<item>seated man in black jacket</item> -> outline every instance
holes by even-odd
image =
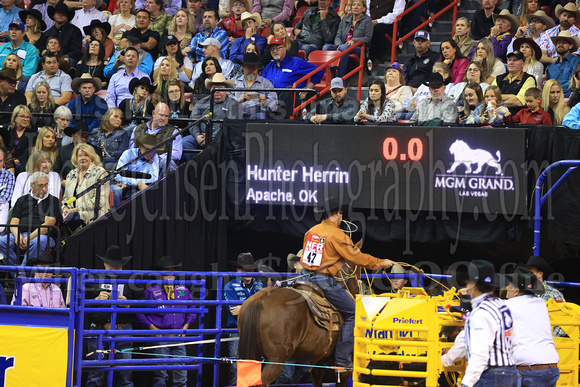
[[[429,77],[432,72],[434,63],[438,61],[440,54],[429,49],[431,42],[429,32],[422,30],[415,32],[413,43],[414,44],[416,53],[405,63],[407,85],[412,88],[414,94],[421,85],[426,83]]]
[[[335,39],[340,21],[340,18],[334,9],[330,7],[332,1],[328,0],[318,0],[318,8],[311,8],[306,10],[299,22],[295,25],[294,34],[299,45],[299,49],[307,52],[307,57],[312,51],[321,50],[324,44],[333,44]]]
[[[80,60],[82,56],[82,34],[80,30],[70,22],[74,16],[74,11],[69,10],[68,6],[63,2],[59,2],[55,7],[48,7],[48,15],[56,24],[42,34],[37,44],[38,51],[42,53],[45,49],[49,38],[55,36],[59,38],[61,45],[63,54],[69,56],[72,60],[71,66],[76,65],[76,62]]]
[[[133,284],[116,284],[109,281],[104,281],[118,278],[118,274],[111,274],[103,277],[103,283],[88,284],[85,296],[86,299],[103,300],[134,300],[143,298],[140,291],[135,288]],[[87,313],[87,320],[90,325],[90,330],[132,330],[132,324],[136,316],[131,313],[120,313],[116,314],[115,326],[111,326],[111,314],[104,312],[102,313]],[[122,257],[120,247],[112,244],[107,250],[105,256],[96,256],[103,261],[106,270],[122,270],[124,265],[133,257],[129,256]],[[104,371],[90,371],[86,385],[91,387],[96,386],[101,386],[105,375]],[[118,386],[133,386],[131,371],[119,371],[115,377]],[[124,341],[115,343],[115,349],[120,350],[127,349],[132,347],[132,342]],[[96,339],[87,342],[87,349],[88,353],[95,352],[97,348]],[[130,352],[125,352],[115,356],[118,359],[131,359],[132,356]],[[113,298],[113,287],[116,286],[117,290],[116,298]],[[96,360],[96,354],[92,354],[91,360]],[[120,305],[119,308],[130,307],[127,305]],[[108,349],[108,342],[107,345],[102,349]]]

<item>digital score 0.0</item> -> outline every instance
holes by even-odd
[[[393,137],[387,137],[383,143],[383,156],[387,161],[397,160],[406,161],[408,157],[408,159],[412,161],[421,161],[423,154],[423,141],[418,138],[412,138],[407,142],[406,153],[399,153],[399,145],[397,139]]]

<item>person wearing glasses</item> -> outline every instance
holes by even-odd
[[[32,146],[32,142],[34,138],[34,131],[31,126],[31,113],[29,109],[26,105],[19,105],[14,108],[11,118],[11,123],[7,130],[8,141],[5,140],[8,152],[10,152],[14,158],[17,173],[20,169],[20,166],[26,163],[28,156],[28,149]]]
[[[10,221],[10,233],[0,237],[0,253],[7,257],[7,264],[15,266],[19,264],[17,252],[26,252],[21,266],[25,266],[28,259],[35,258],[50,247],[54,247],[55,243],[51,235],[49,226],[54,226],[61,218],[60,204],[58,199],[48,193],[48,176],[42,172],[35,172],[30,177],[31,192],[19,198],[13,208],[12,217]],[[16,226],[27,226],[22,229]]]

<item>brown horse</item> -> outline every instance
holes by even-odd
[[[239,335],[239,351],[238,355],[240,359],[259,360],[263,359],[268,362],[285,363],[290,360],[309,361],[312,365],[334,364],[334,351],[339,332],[330,332],[320,327],[314,322],[307,304],[300,294],[288,288],[269,287],[260,291],[251,297],[243,304],[238,321]],[[353,294],[357,294],[359,270],[345,263],[337,280],[346,282],[348,290]],[[266,387],[275,381],[282,369],[283,365],[269,364],[264,364],[262,368],[262,382]],[[322,386],[323,369],[313,367],[312,372],[313,386]],[[350,372],[342,372],[338,386],[345,386],[350,376]]]

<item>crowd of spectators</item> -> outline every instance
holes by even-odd
[[[324,75],[322,70],[303,82],[302,78],[318,68],[307,57],[316,50],[342,52],[363,41],[365,50],[355,46],[351,53],[372,61],[374,70],[387,59],[393,20],[405,9],[405,1],[353,0],[306,2],[239,0],[212,2],[204,7],[201,1],[125,0],[33,3],[24,11],[11,0],[4,0],[0,28],[0,122],[0,148],[3,158],[2,180],[6,185],[0,197],[0,221],[8,222],[8,210],[18,204],[18,199],[36,192],[31,177],[41,171],[49,182],[39,190],[60,200],[56,219],[62,218],[72,233],[147,186],[207,145],[206,121],[195,121],[208,116],[213,101],[213,119],[283,119],[292,116],[314,124],[410,121],[419,124],[455,123],[472,125],[519,124],[564,125],[580,129],[580,90],[580,10],[572,3],[557,5],[547,13],[533,0],[500,10],[501,0],[484,0],[472,19],[457,18],[454,35],[443,40],[438,51],[431,49],[431,33],[422,29],[413,35],[414,54],[406,62],[387,65],[384,76],[369,80],[368,97],[359,101],[349,95],[347,85],[348,55],[337,61],[328,97],[296,114],[295,107],[313,94],[260,90],[275,88],[314,88]],[[79,196],[85,189],[93,187],[108,173],[134,160],[129,169],[144,175],[118,176],[102,186],[100,191]],[[138,157],[175,135],[170,148],[165,146],[143,158]],[[211,130],[214,137],[220,135],[221,124],[216,122]],[[247,89],[228,93],[223,88]],[[418,13],[433,11],[419,7]]]

